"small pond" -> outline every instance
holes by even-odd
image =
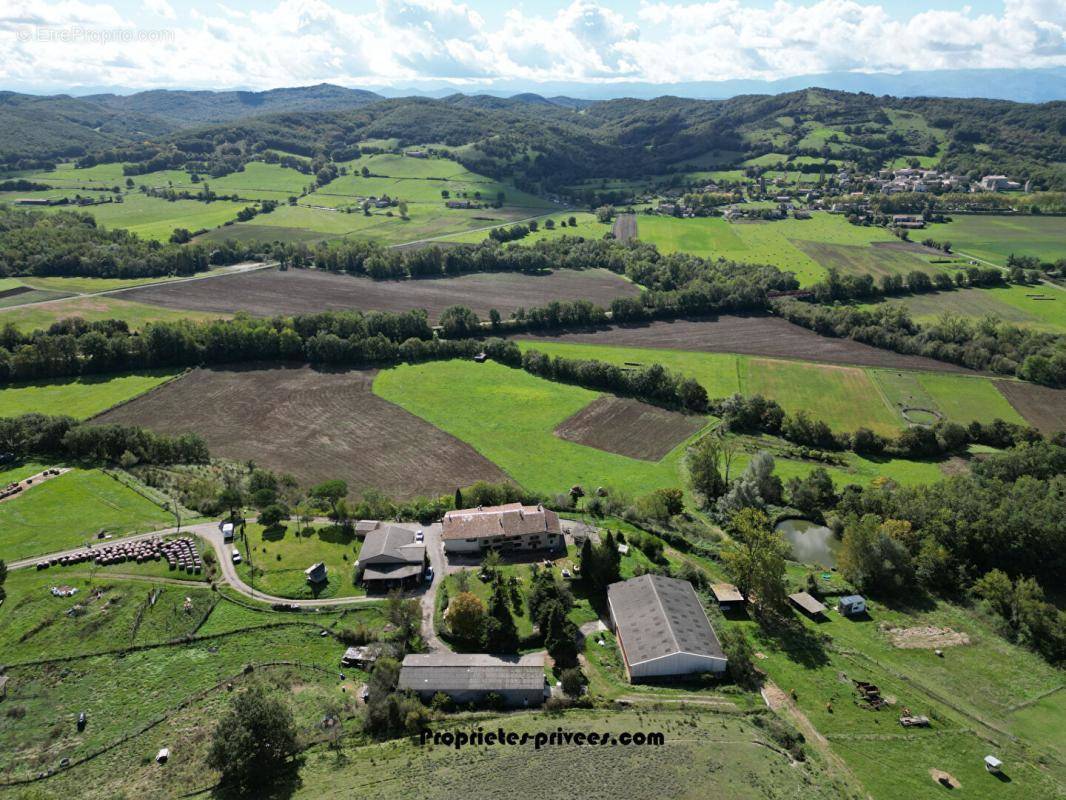
[[[835,555],[840,542],[829,528],[804,519],[787,519],[780,522],[775,526],[775,530],[781,533],[792,549],[792,558],[798,562],[817,565],[827,568],[834,567],[836,563]]]

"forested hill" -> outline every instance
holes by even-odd
[[[173,167],[192,165],[210,174],[223,174],[269,149],[315,158],[347,160],[360,140],[393,139],[401,145],[445,145],[470,169],[544,192],[587,178],[635,178],[681,171],[730,167],[747,158],[772,153],[847,161],[864,170],[875,170],[899,157],[920,157],[944,168],[973,175],[996,173],[1033,181],[1036,188],[1066,188],[1066,102],[1034,105],[995,100],[887,97],[814,89],[771,96],[749,95],[716,102],[666,97],[649,100],[620,99],[586,105],[524,94],[507,100],[459,95],[437,100],[422,98],[377,99],[370,93],[323,86],[248,95],[244,93],[154,92],[123,98],[115,97],[34,99],[38,109],[76,108],[76,112],[41,115],[35,128],[28,117],[0,123],[0,163],[14,164],[20,158],[85,157],[85,161],[119,161]],[[66,136],[51,131],[91,122],[93,108],[103,123],[88,134]],[[177,129],[177,117],[187,122],[214,119],[230,117],[220,124]],[[8,96],[0,101],[28,103],[24,96]]]

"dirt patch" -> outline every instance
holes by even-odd
[[[928,255],[937,255],[943,257],[951,255],[946,254],[941,250],[923,245],[918,242],[898,240],[890,241],[872,242],[870,246],[876,249],[880,249]]]
[[[734,353],[837,364],[972,374],[976,373],[963,367],[919,356],[905,355],[874,347],[849,339],[823,336],[775,316],[722,316],[714,319],[696,320],[658,321],[643,325],[618,326],[595,331],[546,335],[522,334],[521,339],[652,348]]]
[[[707,420],[704,416],[683,414],[631,399],[611,396],[602,396],[560,424],[555,430],[556,435],[569,441],[637,459],[658,461],[706,424]]]
[[[970,463],[968,459],[962,458],[957,456],[953,456],[940,463],[939,467],[942,473],[948,476],[955,476],[968,474],[970,470]]]
[[[926,626],[924,627],[898,628],[889,627],[884,629],[890,640],[894,646],[903,649],[930,649],[966,645],[970,643],[969,635],[944,627]]]
[[[0,291],[0,299],[14,297],[36,291],[34,288],[27,286],[20,286]]]
[[[291,473],[305,486],[335,478],[346,480],[355,497],[372,488],[398,498],[448,493],[479,480],[502,481],[508,477],[495,465],[466,444],[371,392],[375,370],[323,371],[305,367],[248,367],[235,369],[199,369],[95,418],[94,422],[138,425],[169,434],[196,432],[203,436],[214,456],[251,461],[277,471]]]
[[[999,391],[1028,423],[1047,435],[1066,429],[1066,390],[1056,389],[1018,381],[997,381],[996,385]]]
[[[622,214],[617,216],[612,228],[612,232],[616,240],[624,242],[637,238],[638,226],[637,218],[635,214]]]
[[[946,787],[954,788],[961,788],[961,783],[953,776],[949,773],[935,768],[930,768],[929,773],[934,782]]]
[[[242,311],[259,316],[298,314],[345,309],[400,311],[423,308],[434,323],[448,306],[464,304],[485,318],[493,307],[506,317],[517,309],[544,305],[553,300],[586,299],[600,305],[608,305],[614,298],[639,295],[640,290],[633,284],[605,270],[563,270],[535,275],[516,273],[481,273],[450,278],[386,281],[311,270],[291,269],[286,271],[262,270],[182,283],[147,286],[122,293],[123,299],[177,309],[224,313]]]

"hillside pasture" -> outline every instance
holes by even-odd
[[[167,241],[175,229],[180,227],[193,231],[205,228],[214,228],[236,218],[237,213],[248,204],[228,201],[218,201],[207,203],[195,200],[181,200],[171,201],[134,192],[125,195],[123,203],[108,203],[84,207],[77,210],[91,214],[100,226],[111,228],[124,228],[145,238],[160,241]],[[48,211],[64,210],[63,206],[49,207]]]
[[[708,418],[668,410],[632,399],[603,395],[576,414],[568,418],[555,429],[556,435],[566,440],[633,458],[651,461],[661,460],[672,450],[705,427]]]
[[[468,446],[370,392],[375,371],[329,371],[303,367],[252,367],[197,369],[182,378],[96,418],[93,422],[134,424],[172,435],[194,430],[204,437],[213,455],[240,461],[254,460],[258,465],[293,475],[307,487],[329,479],[346,479],[353,496],[373,488],[399,498],[448,493],[481,479],[499,482],[507,478],[499,469]]]
[[[73,469],[0,504],[0,557],[9,561],[77,546],[105,531],[115,536],[166,527],[174,521],[174,516],[98,469]]]
[[[353,309],[391,311],[404,311],[419,308],[426,309],[433,323],[443,310],[452,305],[466,305],[485,318],[493,307],[506,316],[520,308],[544,305],[553,300],[587,299],[595,303],[606,304],[617,297],[638,295],[640,289],[605,269],[561,270],[541,275],[517,273],[481,273],[450,278],[385,281],[312,270],[262,270],[176,285],[154,285],[123,292],[124,299],[174,309],[187,309],[218,314],[239,311],[261,316]]]

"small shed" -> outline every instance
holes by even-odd
[[[324,562],[318,562],[305,570],[305,574],[308,582],[313,584],[324,583],[327,579],[327,568]]]
[[[789,595],[789,600],[797,607],[805,613],[812,617],[819,617],[825,614],[827,607],[807,592],[803,591]]]
[[[348,647],[341,659],[342,666],[361,668],[369,666],[376,660],[379,654],[379,648],[372,646],[365,645],[359,646]]]
[[[987,771],[998,774],[1002,771],[1003,762],[991,754],[984,757],[984,763]]]
[[[355,529],[356,534],[364,536],[372,531],[377,530],[380,524],[378,520],[368,520],[364,519],[356,522]]]
[[[744,603],[744,598],[742,594],[735,585],[727,583],[716,583],[711,585],[711,591],[722,610],[729,610],[734,604],[738,605]]]
[[[156,762],[160,764],[166,763],[169,758],[170,754],[169,748],[164,747],[159,750],[155,758]]]
[[[486,362],[488,357],[485,352],[480,352],[474,356],[474,361],[478,363],[482,363]]]
[[[861,595],[850,595],[842,597],[838,600],[837,608],[838,612],[846,616],[860,615],[866,612],[866,601]]]

